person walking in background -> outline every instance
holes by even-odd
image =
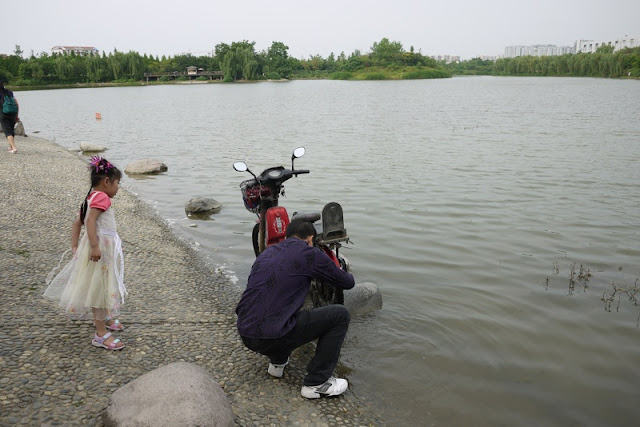
[[[124,261],[120,239],[117,233],[114,211],[111,207],[111,200],[117,193],[122,175],[121,171],[107,160],[97,156],[92,156],[89,166],[91,173],[91,188],[82,205],[79,214],[72,227],[71,249],[74,257],[60,272],[54,279],[50,279],[57,269],[52,270],[47,279],[48,287],[43,296],[57,301],[70,317],[80,319],[93,318],[96,329],[92,345],[110,350],[121,350],[125,345],[106,330],[119,331],[123,329],[122,324],[114,319],[118,314],[126,292],[123,279]],[[84,235],[79,240],[81,229],[84,224],[86,229]]]
[[[316,278],[350,290],[355,284],[353,276],[340,268],[323,252],[312,244],[317,233],[312,223],[301,219],[294,219],[287,227],[287,238],[279,244],[268,248],[254,261],[246,288],[236,309],[238,330],[245,346],[251,350],[269,357],[268,373],[275,377],[282,377],[290,355],[294,349],[314,340],[318,340],[315,354],[308,364],[301,391],[302,396],[309,399],[343,394],[348,388],[348,380],[332,377],[333,372],[337,364],[342,344],[348,329],[350,318],[348,310],[342,305],[330,305],[308,310],[301,310],[310,287],[311,279]]]
[[[9,153],[16,154],[18,151],[15,145],[15,138],[14,129],[15,125],[19,120],[19,106],[17,101],[14,96],[13,92],[4,87],[5,82],[4,79],[0,79],[0,123],[3,131],[9,143]]]

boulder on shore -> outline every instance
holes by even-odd
[[[200,197],[195,197],[186,202],[185,207],[185,212],[188,214],[199,214],[216,213],[220,211],[221,207],[221,203],[212,198]]]
[[[141,426],[167,427],[180,426],[234,426],[234,418],[231,406],[224,392],[209,372],[204,368],[196,364],[184,362],[174,362],[147,373],[116,390],[112,395],[108,406],[103,415],[103,424],[108,427]]]
[[[144,159],[135,161],[127,165],[125,169],[125,173],[130,174],[156,174],[168,171],[167,165],[157,160],[151,159]]]
[[[102,152],[106,150],[106,148],[98,144],[93,143],[85,141],[84,141],[80,143],[80,147],[81,151],[86,152]]]

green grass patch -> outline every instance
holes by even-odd
[[[451,74],[444,70],[438,69],[420,69],[422,70],[417,70],[405,72],[402,77],[404,79],[423,79],[444,78],[451,77]]]
[[[362,77],[365,80],[389,80],[390,76],[386,73],[382,72],[369,72],[363,74]]]
[[[15,249],[11,251],[16,254],[25,258],[27,258],[30,256],[30,252],[28,250],[24,249]]]
[[[326,70],[293,70],[288,78],[293,79],[308,80],[325,79],[330,78],[330,75],[333,73]]]
[[[340,72],[335,72],[329,75],[329,79],[336,80],[349,80],[353,78],[353,73],[346,71],[338,71]]]

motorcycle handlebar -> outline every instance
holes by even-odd
[[[307,174],[311,172],[308,170],[295,170],[293,171],[292,171],[294,175],[303,174]]]

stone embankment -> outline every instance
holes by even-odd
[[[0,426],[27,425],[102,425],[102,415],[114,391],[146,373],[173,362],[195,363],[210,372],[227,396],[237,425],[379,425],[384,423],[373,403],[365,401],[351,390],[335,399],[304,400],[299,393],[309,348],[296,351],[283,378],[275,380],[267,374],[267,360],[245,349],[236,333],[234,309],[239,291],[224,278],[206,266],[188,246],[175,237],[164,221],[145,204],[124,189],[119,192],[113,203],[125,255],[125,279],[129,292],[121,318],[126,330],[117,333],[127,348],[114,353],[90,345],[94,329],[90,321],[70,321],[49,301],[42,298],[47,273],[58,264],[61,254],[70,246],[70,227],[82,199],[89,189],[89,176],[82,158],[48,141],[33,137],[15,137],[19,154],[10,154],[0,149],[0,321]]]

